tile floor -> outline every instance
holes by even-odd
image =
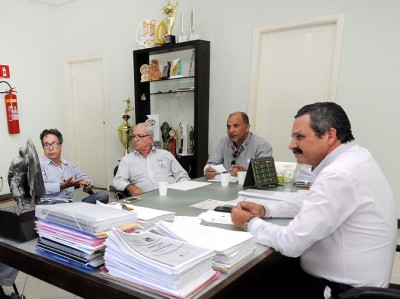
[[[26,299],[77,299],[82,298],[45,282],[21,272],[20,272],[16,280],[16,283],[18,291],[26,296]],[[393,268],[392,277],[392,282],[400,284],[400,253],[396,253],[396,256]],[[3,287],[6,294],[11,294],[13,291],[13,287]],[[114,194],[110,192],[110,201],[114,201]],[[399,228],[397,240],[400,245],[400,230]],[[77,196],[80,196],[78,192]]]

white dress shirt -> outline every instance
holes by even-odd
[[[115,177],[113,183],[116,190],[123,191],[128,184],[133,184],[146,192],[154,190],[158,188],[158,182],[165,181],[173,183],[190,180],[190,178],[188,174],[171,153],[167,150],[157,149],[153,147],[150,153],[146,158],[136,151],[124,156],[121,160]]]
[[[325,158],[313,171],[315,177],[308,197],[304,199],[302,204],[290,204],[284,203],[282,207],[276,206],[266,207],[266,217],[294,216],[293,220],[286,226],[281,226],[266,222],[256,217],[250,222],[248,227],[250,232],[255,235],[257,242],[272,247],[286,256],[295,257],[301,256],[301,266],[307,273],[333,281],[354,286],[367,286],[388,287],[394,259],[397,234],[397,224],[394,199],[391,189],[381,170],[369,152],[354,142],[349,142],[338,147]]]

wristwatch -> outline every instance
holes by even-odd
[[[254,218],[256,217],[255,216],[251,217],[250,219],[247,219],[249,220],[245,222],[244,226],[244,230],[248,232],[248,226],[250,221]]]

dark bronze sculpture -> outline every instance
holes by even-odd
[[[38,156],[38,155],[33,142],[28,138],[26,146],[19,149],[19,155],[13,159],[8,171],[8,181],[10,188],[10,190],[16,202],[15,212],[18,214],[23,210],[33,208],[40,201],[40,197],[45,194],[45,189]]]

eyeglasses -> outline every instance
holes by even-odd
[[[237,151],[233,152],[233,158],[235,159],[239,156],[240,152],[236,150]]]
[[[54,148],[59,148],[57,147],[61,144],[58,142],[54,142],[52,143],[44,143],[43,146],[46,150],[47,149],[51,147]]]
[[[136,138],[140,140],[141,140],[146,137],[151,135],[146,134],[148,135],[137,135],[133,134],[132,136],[131,134],[132,139],[136,139]]]

